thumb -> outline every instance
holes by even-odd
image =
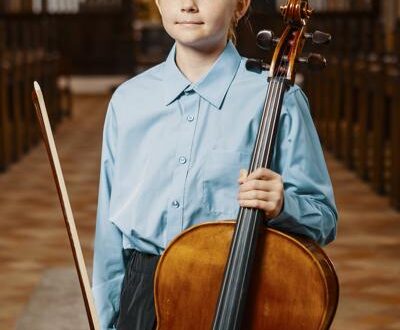
[[[238,182],[242,182],[244,178],[245,179],[246,178],[248,174],[247,170],[243,169],[241,169],[239,175],[239,177]]]

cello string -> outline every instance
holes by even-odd
[[[263,112],[261,120],[261,126],[259,130],[259,132],[260,132],[264,131],[267,124],[270,113],[269,111],[265,111],[267,103],[269,105],[274,94],[275,84],[276,86],[275,82],[272,78],[268,86],[266,98],[263,108]],[[251,173],[259,162],[259,152],[257,152],[260,148],[260,143],[262,146],[262,134],[257,134],[257,138],[254,149],[255,153],[255,158],[254,156],[251,162],[249,172]],[[238,218],[241,218],[243,208],[241,208],[239,214]]]
[[[262,154],[260,166],[267,166],[265,156],[267,152],[267,157],[271,150],[272,137],[276,122],[276,118],[278,110],[280,98],[284,85],[283,77],[284,77],[282,68],[284,63],[282,55],[277,69],[278,70],[276,79],[278,86],[277,90],[275,92],[274,99],[275,103],[273,107],[272,106],[271,116],[275,120],[270,121],[268,126],[269,130],[265,136],[265,147],[261,149]],[[288,48],[288,44],[286,43],[283,54],[287,53]],[[273,125],[271,128],[271,123]]]
[[[283,56],[281,56],[280,61],[277,67],[277,77],[271,78],[271,84],[277,85],[270,89],[271,90],[273,101],[273,105],[268,113],[271,115],[267,117],[266,123],[263,123],[263,126],[267,126],[267,134],[262,135],[261,146],[266,146],[261,148],[261,156],[257,151],[255,160],[256,168],[261,167],[266,167],[267,163],[267,159],[265,159],[265,154],[269,154],[271,152],[273,132],[277,123],[276,119],[278,111],[280,96],[283,90],[284,86],[284,70],[280,70],[283,66]],[[249,210],[251,214],[250,215],[251,218],[256,218],[257,209],[249,208],[251,209],[246,208],[245,211]],[[288,44],[286,44],[285,48],[283,53],[286,53],[288,49]],[[253,221],[256,219],[252,219]]]
[[[266,135],[265,133],[264,146],[261,151],[262,154],[261,161],[258,166],[267,167],[267,158],[270,153],[271,153],[272,147],[273,134],[275,129],[275,125],[279,122],[279,119],[277,120],[278,109],[281,95],[284,87],[283,70],[280,69],[283,67],[284,60],[283,62],[283,56],[281,56],[279,64],[277,69],[278,71],[276,81],[277,81],[278,87],[275,92],[274,99],[274,106],[272,107],[271,114],[272,120],[269,121],[268,126],[268,131]],[[286,42],[285,48],[283,54],[287,53],[288,48],[288,44]],[[264,157],[266,153],[267,157]]]
[[[244,258],[244,254],[248,253],[247,249],[236,249],[236,253],[231,253],[228,262],[230,272],[224,290],[227,294],[231,293],[235,283],[238,279],[237,276],[233,276],[231,272],[236,273],[235,269],[238,270],[240,265],[248,265],[242,262]],[[271,80],[271,85],[268,86],[267,96],[263,111],[260,133],[257,138],[255,149],[257,152],[260,142],[262,145],[262,135],[263,127],[269,122],[268,118],[271,116],[270,111],[266,112],[265,109],[265,105],[270,103],[272,98],[276,95],[276,90],[278,86],[274,80]],[[255,232],[254,227],[258,224],[254,221],[245,221],[241,221],[243,212],[246,214],[246,209],[241,207],[240,209],[237,226],[238,227],[235,233],[234,241],[237,242],[241,233]],[[222,310],[222,314],[220,318],[225,320],[227,311],[233,307],[229,308],[227,307]],[[248,228],[244,231],[238,229],[245,225],[246,227],[253,226],[253,228]],[[256,152],[256,157],[252,163],[257,163],[257,156],[259,159],[259,153]],[[229,299],[230,303],[228,304],[230,305],[234,302],[233,299]],[[240,301],[242,298],[242,294],[238,298]],[[247,266],[244,270],[246,274],[247,271]],[[249,217],[253,217],[252,212]],[[241,287],[243,288],[243,283],[241,283]],[[235,245],[237,248],[237,243]],[[264,119],[267,117],[267,120]]]
[[[280,70],[283,65],[283,56],[281,56],[279,62],[277,66],[277,76],[271,78],[272,83],[278,87],[276,88],[272,88],[272,92],[273,104],[271,111],[268,111],[269,116],[267,116],[267,122],[262,124],[268,128],[266,129],[270,129],[271,118],[276,117],[275,113],[276,109],[279,104],[279,96],[277,100],[277,95],[281,96],[280,95],[282,91],[280,78],[284,76],[282,75],[283,70]],[[265,148],[261,148],[261,161],[260,156],[257,152],[256,163],[256,168],[264,165],[264,162]],[[266,146],[265,140],[270,136],[271,132],[272,131],[268,130],[267,133],[261,136],[262,140],[262,146],[264,145]],[[288,44],[286,43],[283,53],[285,54],[287,52]]]
[[[255,151],[255,157],[253,157],[252,162],[250,166],[250,172],[254,171],[258,166],[260,162],[260,158],[262,154],[260,156],[260,149],[262,149],[263,143],[263,136],[262,132],[265,131],[265,128],[268,128],[268,122],[270,122],[271,111],[266,111],[266,105],[271,104],[271,99],[273,99],[276,94],[277,85],[275,80],[271,77],[270,84],[268,90],[266,101],[264,105],[264,109],[261,124],[260,133],[257,137],[257,139],[254,151]],[[250,215],[252,218],[253,213],[251,208],[240,208],[244,210],[244,216],[250,211]]]
[[[275,128],[278,122],[277,118],[279,111],[283,89],[285,85],[283,77],[283,57],[281,56],[280,61],[277,67],[277,77],[272,77],[268,90],[266,100],[264,106],[261,124],[257,138],[255,148],[255,157],[253,157],[250,169],[254,169],[254,165],[262,166],[264,162],[268,163],[268,159],[264,156],[272,157],[272,142],[274,139],[274,134]],[[241,279],[232,275],[232,271],[240,269],[244,274],[248,271],[250,264],[241,262],[247,253],[247,260],[250,252],[245,249],[236,249],[236,253],[231,253],[229,262],[230,276],[228,276],[225,290],[228,295],[231,294],[233,285]],[[237,230],[235,234],[235,243],[242,232],[250,234],[255,232],[255,226],[257,226],[257,221],[245,221],[244,225],[248,228],[244,231],[238,228],[242,226],[241,216],[239,216],[239,221]],[[229,304],[224,306],[225,307],[220,315],[220,319],[226,320],[226,313],[233,308],[232,304],[234,303],[233,299],[228,299]],[[252,208],[240,208],[240,213],[250,210],[250,218],[257,217],[257,210]],[[288,46],[286,45],[283,53],[285,54]],[[236,298],[240,301],[242,299],[242,295]],[[245,269],[238,267],[244,265]],[[241,287],[243,290],[244,281]],[[268,105],[268,111],[265,110]],[[266,130],[266,134],[262,133]],[[260,149],[260,144],[262,148]],[[236,322],[236,317],[234,322]]]

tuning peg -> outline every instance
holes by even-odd
[[[263,30],[259,31],[256,38],[257,44],[259,47],[265,50],[268,50],[272,48],[279,40],[279,39],[274,37],[274,33],[272,31],[268,30]]]
[[[307,39],[311,39],[314,44],[318,44],[319,45],[323,44],[327,44],[331,41],[332,37],[330,34],[322,32],[317,30],[313,33],[305,33],[304,36]]]
[[[270,66],[270,65],[264,62],[263,60],[259,59],[248,59],[246,62],[246,69],[250,71],[254,71],[255,72],[260,73],[264,70],[269,70]]]
[[[327,64],[326,60],[322,55],[314,53],[310,53],[307,57],[302,57],[298,58],[298,62],[301,63],[307,64],[309,69],[313,71],[316,71],[321,70],[325,68]]]

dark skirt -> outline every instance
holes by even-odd
[[[126,267],[124,280],[123,280],[120,299],[120,309],[116,325],[116,330],[152,330],[156,328],[156,321],[154,301],[153,290],[153,283],[155,270],[160,256],[156,255],[142,253],[133,249],[126,249],[124,252],[124,258]]]

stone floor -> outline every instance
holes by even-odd
[[[325,249],[336,266],[341,286],[340,302],[332,330],[370,330],[400,329],[400,214],[391,209],[386,198],[375,195],[369,187],[326,153],[326,158],[333,181],[340,218],[337,240]],[[15,323],[44,272],[51,267],[73,267],[73,261],[58,199],[44,147],[40,144],[33,149],[17,164],[13,164],[7,172],[0,175],[0,329],[14,329]],[[74,98],[73,117],[64,121],[54,134],[86,262],[91,266],[97,195],[101,133],[108,96],[80,96]]]

